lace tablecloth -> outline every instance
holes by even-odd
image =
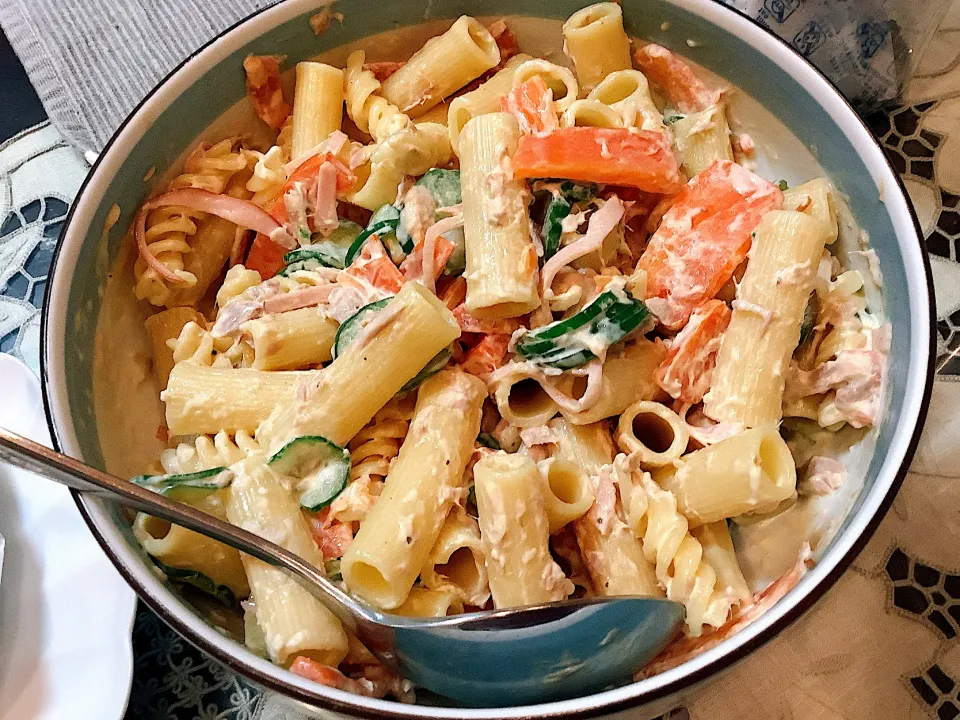
[[[881,528],[847,574],[814,610],[707,690],[689,706],[670,713],[669,718],[704,720],[884,718],[899,720],[960,718],[960,482],[960,450],[955,441],[960,425],[960,360],[948,351],[960,345],[960,47],[960,3],[955,3],[912,83],[906,106],[868,118],[870,125],[904,179],[918,213],[932,259],[937,294],[941,372],[922,448],[907,480]],[[41,124],[0,145],[0,348],[37,368],[40,307],[53,246],[87,165],[48,124]],[[138,720],[211,718],[227,720],[261,720],[277,709],[261,692],[188,644],[145,607],[139,607],[132,640],[136,671],[127,716]]]

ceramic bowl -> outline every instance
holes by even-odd
[[[788,181],[803,181],[817,161],[842,191],[877,253],[885,280],[884,310],[893,330],[884,420],[871,437],[875,452],[862,454],[855,467],[863,486],[834,521],[817,554],[817,565],[772,609],[731,638],[687,663],[654,677],[586,697],[536,706],[478,710],[445,706],[443,701],[414,706],[364,698],[316,685],[262,659],[214,629],[155,574],[118,509],[100,501],[78,497],[79,508],[107,554],[145,602],[189,640],[236,671],[320,716],[399,718],[492,718],[618,716],[649,717],[670,708],[692,689],[762,645],[803,613],[832,585],[873,533],[899,486],[916,445],[932,382],[932,284],[917,224],[898,177],[866,127],[831,84],[788,45],[736,12],[710,0],[623,0],[628,33],[671,47],[754,98],[757,138],[784,136],[779,160]],[[72,208],[50,274],[43,317],[42,352],[44,391],[51,432],[58,449],[101,468],[105,465],[101,438],[129,427],[99,427],[94,410],[93,365],[99,351],[95,338],[101,307],[111,298],[110,274],[135,210],[153,187],[143,179],[171,165],[205,132],[227,136],[244,97],[243,58],[249,53],[286,54],[287,66],[322,53],[343,63],[347,45],[372,35],[394,32],[372,46],[385,57],[407,56],[423,37],[442,29],[442,20],[466,13],[482,17],[528,16],[553,19],[557,38],[560,22],[585,4],[584,0],[351,0],[336,5],[345,17],[317,38],[308,21],[318,10],[317,0],[288,0],[245,19],[197,52],[167,77],[126,120],[100,156]],[[427,23],[425,29],[397,36],[396,28]],[[521,46],[538,32],[518,32]],[[141,431],[152,437],[156,425]],[[130,436],[131,449],[141,440]]]

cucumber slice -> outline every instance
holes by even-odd
[[[396,229],[392,231],[384,231],[377,234],[389,253],[394,263],[399,265],[406,256],[412,249],[413,245],[402,224],[400,210],[395,205],[383,205],[373,213],[367,227],[371,227],[396,224]]]
[[[433,168],[420,178],[416,185],[423,187],[430,192],[438,208],[456,205],[462,202],[460,170]]]
[[[181,502],[186,498],[211,493],[229,487],[234,477],[234,473],[225,467],[216,467],[191,473],[181,474],[143,475],[132,478],[131,482],[176,501]]]
[[[296,488],[300,493],[300,505],[308,510],[316,511],[330,504],[346,486],[351,465],[349,450],[338,446],[321,436],[301,436],[289,442],[269,459],[268,463],[275,471],[293,478],[297,481]]]
[[[542,234],[545,261],[551,258],[559,249],[562,232],[562,221],[571,213],[572,205],[564,197],[554,196],[549,203],[544,218]]]
[[[341,324],[336,333],[332,350],[332,359],[336,359],[355,339],[363,327],[361,320],[369,314],[379,312],[388,304],[392,297],[388,297],[363,306]]]
[[[156,558],[152,558],[154,563],[172,582],[189,585],[212,597],[227,607],[234,607],[237,603],[237,598],[229,587],[217,584],[207,576],[197,571],[169,566],[160,562]]]
[[[438,353],[419,373],[402,387],[400,392],[407,392],[414,389],[427,379],[437,373],[444,368],[452,357],[452,350],[449,348],[445,348]]]
[[[498,451],[502,449],[500,443],[492,435],[482,432],[477,435],[477,442],[483,446]]]
[[[643,323],[651,314],[644,303],[635,299],[622,285],[603,292],[572,317],[555,322],[527,333],[517,346],[517,353],[541,365],[566,370],[581,366],[597,356],[590,348],[599,345],[609,348]],[[598,342],[587,342],[594,339]]]
[[[457,276],[462,274],[465,270],[465,237],[463,228],[459,227],[444,233],[443,237],[451,241],[455,246],[453,252],[444,267],[444,274],[450,276]]]
[[[329,267],[337,269],[343,269],[346,255],[350,247],[356,238],[364,230],[357,224],[347,220],[341,220],[340,225],[333,233],[325,238],[317,233],[313,237],[314,243],[285,254],[284,259],[286,266],[279,274],[284,277],[297,270],[314,270],[320,267]]]

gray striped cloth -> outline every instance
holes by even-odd
[[[25,68],[51,120],[69,141],[86,150],[99,151],[133,108],[171,70],[205,42],[243,18],[277,0],[0,0],[0,24]]]

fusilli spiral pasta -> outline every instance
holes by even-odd
[[[254,194],[251,200],[254,204],[264,207],[275,199],[287,179],[287,175],[283,168],[284,163],[283,150],[278,146],[273,146],[265,154],[254,151],[245,151],[248,159],[254,163],[253,173],[245,188]]]
[[[646,472],[632,472],[625,468],[620,456],[613,467],[631,528],[642,541],[644,555],[654,564],[658,582],[664,589],[669,599],[683,604],[686,608],[687,633],[695,637],[701,634],[703,625],[718,627],[723,625],[737,599],[718,588],[716,570],[703,558],[703,549],[699,541],[690,534],[687,519],[678,511],[676,498],[668,491],[661,489]]]
[[[184,474],[212,468],[229,466],[260,450],[259,445],[251,435],[242,431],[233,436],[222,430],[211,438],[207,435],[198,436],[194,442],[181,442],[174,448],[169,448],[161,453],[160,462],[165,474]]]
[[[184,270],[183,255],[191,251],[190,240],[197,232],[197,223],[205,217],[204,213],[181,207],[172,206],[154,209],[148,216],[145,233],[148,248],[157,259],[182,279],[187,287],[196,284],[196,276]],[[248,160],[243,153],[235,150],[235,140],[228,139],[211,146],[201,145],[193,152],[184,165],[184,172],[170,183],[169,190],[188,187],[199,188],[218,194],[223,192],[232,176],[247,167]],[[154,305],[164,305],[170,297],[171,288],[140,258],[135,265],[135,294],[138,299],[144,299]]]
[[[377,94],[381,88],[381,84],[371,71],[363,68],[365,57],[364,50],[354,51],[348,58],[344,81],[345,100],[347,113],[360,130],[370,135],[376,143],[382,141],[395,132],[408,126],[411,122],[409,117],[403,113],[396,106]]]
[[[406,435],[413,409],[413,396],[402,398],[395,398],[377,413],[372,421],[356,435],[349,445],[352,466],[350,476],[352,481],[364,477],[385,478],[389,470],[390,462],[398,455],[400,447]]]
[[[214,338],[211,333],[193,321],[185,325],[177,339],[168,343],[173,351],[174,363],[186,362],[208,366],[228,368],[237,367],[251,367],[254,358],[253,347],[243,338],[236,339],[229,337]]]

